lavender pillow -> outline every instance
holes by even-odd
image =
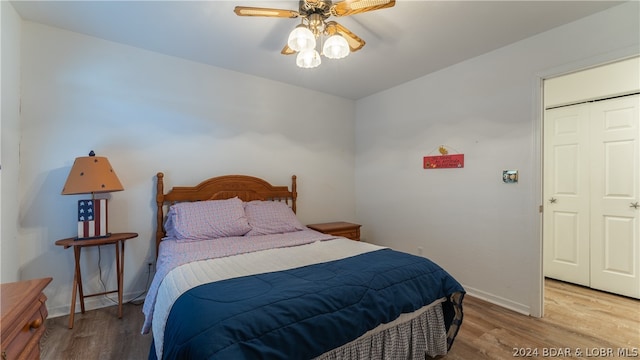
[[[246,218],[242,201],[238,198],[234,198],[223,200],[212,200],[192,202],[187,202],[175,204],[170,207],[165,224],[165,229],[168,237],[172,237],[180,241],[186,241],[203,240],[234,236],[241,236],[247,233],[251,228]]]
[[[306,228],[300,222],[290,207],[285,202],[269,201],[252,201],[245,204],[245,213],[251,229],[245,236],[252,236],[285,233],[304,230]]]

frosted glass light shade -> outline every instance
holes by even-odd
[[[340,35],[336,34],[337,35],[333,35],[326,40],[323,47],[323,53],[327,58],[334,59],[340,59],[348,56],[350,51],[348,43],[346,39]]]
[[[314,68],[320,65],[321,61],[320,54],[313,48],[309,50],[304,50],[298,53],[296,60],[296,66],[303,68]]]
[[[312,32],[308,28],[303,25],[299,25],[290,33],[287,44],[293,51],[299,52],[305,50],[309,50],[315,48],[316,44],[315,38]]]

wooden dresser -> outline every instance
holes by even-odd
[[[45,278],[0,284],[0,293],[1,317],[0,321],[1,333],[1,360],[30,359],[40,359],[39,341],[45,331],[44,323],[48,314],[45,302],[47,298],[42,291],[51,282],[52,278]]]

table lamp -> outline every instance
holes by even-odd
[[[88,156],[76,158],[67,179],[62,192],[63,195],[81,194],[91,194],[91,199],[78,200],[78,239],[103,238],[111,235],[108,231],[107,210],[107,199],[96,199],[94,194],[125,190],[113,170],[107,158],[95,156],[94,151],[91,151]]]

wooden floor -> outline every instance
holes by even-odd
[[[605,358],[623,358],[617,351],[627,351],[628,358],[640,358],[640,301],[584,288],[552,280],[546,280],[545,317],[541,319],[525,316],[470,296],[466,297],[464,303],[464,318],[462,327],[449,354],[439,360],[512,359],[516,357],[537,357],[558,358],[584,359]],[[151,341],[151,335],[140,335],[143,318],[140,306],[126,304],[122,320],[117,318],[117,306],[76,314],[74,329],[68,329],[68,316],[46,320],[47,329],[41,344],[43,360],[100,359],[146,359]],[[570,356],[558,356],[558,350],[571,348]],[[576,350],[582,352],[582,356],[576,356]]]
[[[85,312],[85,314],[76,313],[73,330],[68,328],[68,316],[47,319],[45,323],[47,328],[41,342],[41,360],[90,360],[94,359],[105,360],[124,360],[147,359],[152,339],[151,334],[143,335],[139,334],[144,320],[141,305],[124,304],[122,320],[117,317],[118,307],[114,306]]]
[[[441,359],[451,360],[458,359],[513,359],[519,357],[559,358],[563,359],[624,358],[618,355],[618,351],[628,351],[629,358],[640,358],[640,300],[623,297],[553,280],[547,279],[545,283],[545,316],[541,318],[528,317],[471,297],[466,297],[464,303],[464,319],[459,333],[449,354]],[[570,348],[570,353],[560,357],[559,350]]]

